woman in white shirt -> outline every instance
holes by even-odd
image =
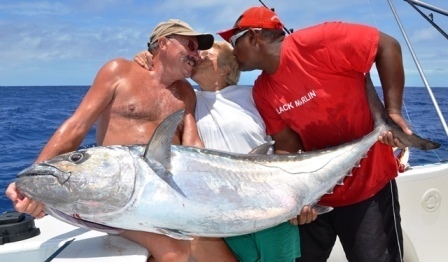
[[[255,106],[252,96],[252,87],[236,85],[241,74],[232,53],[232,49],[228,43],[222,42],[215,42],[211,49],[201,51],[200,55],[202,60],[197,67],[193,69],[191,79],[199,85],[200,90],[196,91],[197,101],[195,115],[199,134],[206,148],[239,153],[249,153],[252,149],[271,140],[266,134],[265,125]],[[288,221],[277,226],[250,234],[225,238],[225,241],[239,261],[247,262],[266,261],[278,261],[291,262],[300,256],[300,247],[299,234],[297,225],[291,225]],[[209,256],[213,254],[212,248],[217,251],[225,251],[226,247],[217,239],[201,238],[192,244],[192,254],[196,254],[196,259],[200,261],[202,255]],[[204,256],[204,261],[208,260]]]

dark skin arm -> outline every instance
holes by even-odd
[[[275,154],[281,154],[294,153],[299,151],[300,150],[304,150],[302,142],[300,136],[293,130],[288,126],[286,126],[283,130],[276,134],[273,134],[272,137],[275,142],[274,146],[274,150]]]
[[[380,36],[378,50],[375,60],[382,85],[384,94],[385,106],[392,119],[408,134],[412,134],[406,122],[402,117],[401,113],[401,109],[404,85],[404,71],[402,61],[401,49],[399,43],[393,38],[385,34],[380,32]],[[300,136],[289,127],[285,127],[281,132],[272,135],[273,140],[275,141],[274,148],[276,154],[280,154],[296,152],[304,149]],[[392,146],[403,147],[399,140],[394,138],[391,132],[384,132],[378,139],[382,142]],[[312,218],[312,212],[305,212],[305,207],[298,219],[299,224],[308,223]]]
[[[390,116],[403,130],[407,134],[411,136],[412,132],[406,122],[403,118],[401,113],[404,85],[405,81],[401,48],[397,40],[386,34],[380,32],[380,36],[379,40],[378,49],[375,59],[376,65],[379,75],[383,91],[385,106]],[[384,132],[379,138],[380,141],[393,147],[399,147],[403,148],[404,146],[398,139],[394,138],[391,132]]]

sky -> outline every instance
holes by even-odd
[[[136,53],[145,49],[150,33],[159,22],[174,18],[183,20],[190,24],[196,31],[213,33],[216,40],[223,40],[215,32],[232,27],[237,18],[249,7],[262,5],[256,0],[106,0],[68,0],[64,1],[20,0],[1,0],[0,5],[0,86],[24,86],[91,85],[99,68],[109,60],[120,57],[132,60]],[[328,21],[354,22],[373,26],[397,39],[402,46],[406,80],[406,86],[424,86],[405,41],[394,18],[387,0],[293,0],[285,1],[263,0],[267,6],[274,7],[276,12],[287,27],[295,30]],[[401,21],[430,85],[434,87],[448,87],[448,41],[406,2],[402,0],[392,0]],[[448,33],[448,17],[420,8],[425,14],[434,13],[434,21]],[[255,71],[242,73],[240,84],[251,85],[261,71]],[[448,11],[448,0],[424,0],[424,2]],[[374,66],[371,75],[375,85],[379,85],[378,75]]]

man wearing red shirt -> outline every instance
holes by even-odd
[[[407,133],[412,133],[401,115],[401,107],[404,84],[404,73],[400,46],[395,39],[369,26],[336,22],[326,23],[297,31],[286,37],[283,31],[284,26],[274,12],[264,7],[254,7],[245,11],[238,19],[233,28],[217,33],[234,46],[234,54],[242,71],[258,69],[264,70],[254,84],[253,94],[256,105],[267,126],[267,131],[275,141],[275,153],[307,151],[335,146],[362,137],[373,130],[373,122],[365,92],[365,76],[375,62],[377,67],[384,92],[385,106],[393,120]],[[388,131],[378,139],[383,143],[377,142],[361,162],[360,167],[352,169],[353,176],[344,179],[344,186],[336,187],[333,194],[323,196],[319,204],[335,207],[333,211],[320,215],[314,222],[300,227],[302,247],[302,258],[297,261],[327,261],[338,235],[349,261],[402,261],[402,239],[397,188],[394,179],[397,175],[397,167],[391,146],[402,146]]]

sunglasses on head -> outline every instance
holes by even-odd
[[[186,40],[186,45],[180,42],[185,42],[184,39],[182,41],[179,39],[172,36],[168,36],[165,38],[172,40],[170,39],[174,39],[176,40],[183,45],[187,47],[189,51],[193,52],[198,51],[198,47],[196,43],[190,39]]]
[[[241,31],[240,32],[236,34],[231,37],[230,37],[229,41],[233,48],[235,47],[236,43],[236,41],[246,33],[250,30],[248,29]],[[262,30],[261,28],[252,28],[252,30],[257,31]]]

